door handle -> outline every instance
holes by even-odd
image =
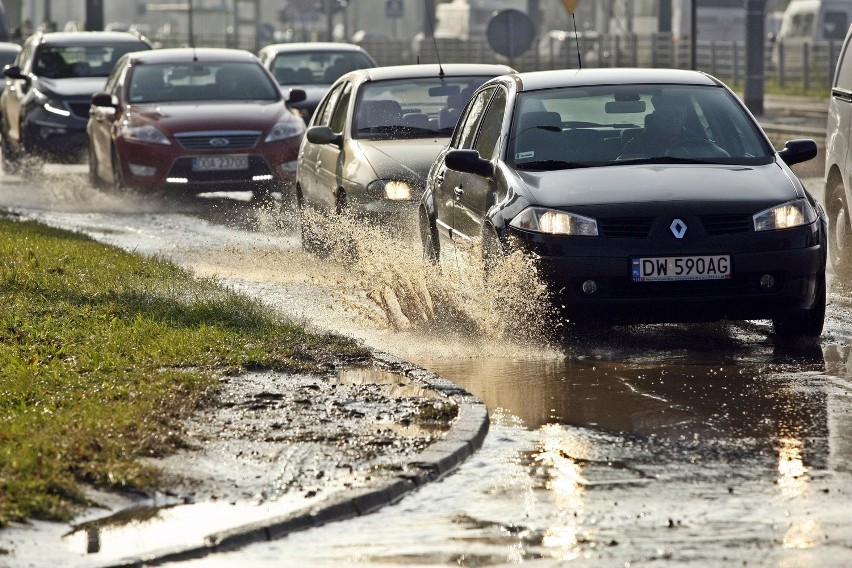
[[[464,192],[463,188],[460,186],[456,186],[453,191],[456,197],[456,198],[460,198],[463,196]]]

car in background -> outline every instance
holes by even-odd
[[[847,31],[834,73],[828,110],[824,178],[824,201],[829,223],[829,256],[832,267],[836,275],[846,278],[852,275],[852,214],[849,207],[852,202],[852,181],[848,165],[852,151],[852,144],[849,139],[852,134],[852,76],[852,25]]]
[[[320,100],[334,81],[347,72],[358,69],[378,67],[377,63],[367,51],[357,45],[331,42],[277,43],[266,46],[258,52],[259,59],[273,74],[283,89],[300,88],[306,92],[306,99],[292,106],[301,114],[306,124],[309,122]]]
[[[151,44],[138,34],[123,32],[63,32],[49,33],[37,32],[28,38],[14,63],[4,68],[6,86],[0,98],[0,132],[3,148],[3,164],[6,171],[16,171],[25,157],[36,156],[60,162],[82,162],[86,155],[86,126],[92,94],[101,90],[116,61],[127,52],[151,49]]]
[[[243,50],[208,48],[172,48],[126,54],[116,65],[103,90],[91,98],[92,109],[88,123],[90,178],[95,185],[110,184],[117,190],[134,190],[140,193],[193,194],[216,191],[237,190],[253,191],[256,197],[267,199],[276,190],[286,191],[294,179],[298,149],[305,127],[300,117],[290,110],[274,78],[252,53]],[[297,101],[305,95],[302,91],[292,90],[290,100]]]
[[[580,324],[622,324],[771,319],[778,339],[818,337],[823,329],[826,297],[826,220],[824,212],[789,167],[815,157],[818,148],[813,140],[791,140],[779,153],[737,96],[718,80],[701,72],[661,69],[586,69],[522,73],[496,78],[484,84],[471,96],[448,147],[440,153],[427,177],[429,183],[420,203],[419,226],[425,256],[438,262],[454,248],[465,251],[474,243],[488,270],[495,270],[503,256],[518,250],[534,260],[557,308],[568,322]]]
[[[352,71],[335,82],[318,106],[300,148],[296,178],[296,194],[300,212],[307,207],[331,213],[348,211],[376,219],[393,219],[401,209],[412,209],[426,185],[426,175],[434,158],[448,142],[460,112],[471,92],[491,77],[514,71],[505,65],[475,64],[425,64],[382,67]]]
[[[8,42],[0,42],[0,69],[2,69],[9,65],[13,64],[21,50],[21,46],[19,44]],[[0,95],[5,88],[5,80],[0,85]]]

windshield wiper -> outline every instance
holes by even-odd
[[[593,167],[602,165],[598,163],[585,163],[571,162],[560,160],[536,160],[519,163],[516,163],[516,168],[522,170],[530,169],[531,170],[552,170],[569,169]]]
[[[681,157],[665,156],[656,156],[654,157],[650,157],[634,158],[622,160],[617,160],[611,164],[614,165],[624,165],[647,164],[719,164],[720,162],[710,159],[685,158]]]

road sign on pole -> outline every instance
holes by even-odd
[[[580,1],[581,0],[563,0],[563,3],[565,7],[568,12],[573,13],[575,10]]]

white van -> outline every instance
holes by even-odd
[[[852,20],[852,0],[792,0],[784,12],[777,39],[782,41],[795,40],[825,41],[830,40],[843,41]]]

